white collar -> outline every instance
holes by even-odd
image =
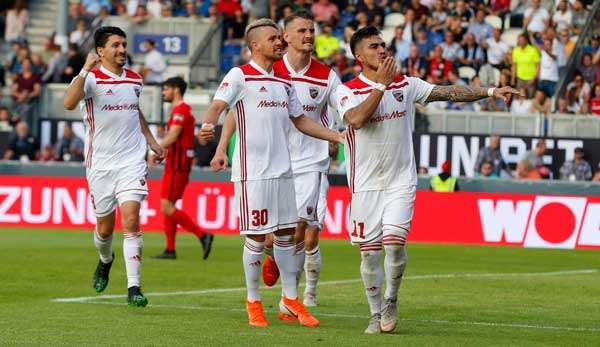
[[[249,64],[261,73],[261,74],[269,76],[273,76],[274,74],[273,68],[270,73],[265,70],[258,64],[252,60],[251,60]]]
[[[109,70],[102,65],[100,67],[100,71],[101,71],[112,78],[124,78],[126,73],[124,67],[122,70],[122,74],[119,76]]]
[[[358,77],[360,79],[364,82],[371,86],[373,86],[377,84],[376,82],[372,81],[365,76],[364,73],[361,72]]]
[[[286,53],[283,57],[283,61],[287,69],[290,73],[292,75],[304,75],[309,69],[312,63],[312,58],[310,59],[308,64],[303,68],[300,71],[296,72],[292,67],[287,57],[288,54]]]

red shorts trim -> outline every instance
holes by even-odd
[[[189,181],[189,172],[183,171],[174,171],[166,170],[163,176],[162,185],[161,198],[174,202],[182,198],[184,192],[187,185]]]

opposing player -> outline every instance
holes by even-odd
[[[243,263],[248,293],[246,304],[250,326],[268,326],[258,288],[266,233],[274,233],[274,257],[280,270],[284,295],[280,305],[303,326],[317,327],[320,322],[308,312],[297,296],[294,232],[298,220],[290,158],[288,132],[291,120],[294,126],[307,135],[338,143],[343,141],[343,136],[324,127],[304,114],[289,76],[281,75],[273,69],[273,63],[282,57],[283,48],[280,30],[271,19],[259,19],[246,27],[246,42],[252,54],[252,61],[248,64],[234,68],[226,75],[203,119],[203,129],[211,128],[225,109],[229,107],[235,108],[235,120],[238,131],[231,178],[235,185],[235,194],[240,216],[240,233],[246,237],[243,253]],[[220,141],[215,157],[219,170],[227,164],[226,146]]]
[[[488,89],[468,86],[435,86],[420,79],[399,75],[393,57],[387,55],[384,42],[376,28],[366,27],[355,32],[350,41],[351,51],[364,70],[358,77],[339,86],[336,92],[339,115],[347,125],[347,144],[345,151],[348,181],[352,196],[350,221],[352,230],[350,236],[352,243],[360,246],[361,256],[360,270],[372,316],[364,333],[392,332],[397,323],[397,295],[406,264],[406,239],[412,218],[417,179],[411,129],[415,102],[424,103],[436,101],[470,102],[492,96],[506,99],[517,91],[509,87]],[[381,290],[384,275],[381,269],[381,250],[385,248],[385,259],[384,263],[386,287],[382,301]]]
[[[162,184],[161,211],[164,216],[164,222],[166,241],[166,249],[160,254],[153,257],[159,259],[176,259],[175,240],[177,225],[181,225],[185,229],[193,233],[201,242],[203,249],[203,259],[207,259],[211,251],[214,235],[203,232],[197,224],[183,211],[176,208],[175,203],[182,197],[189,180],[189,176],[193,162],[194,154],[194,141],[195,119],[191,112],[191,107],[182,100],[187,88],[186,82],[180,77],[173,77],[163,82],[163,100],[171,103],[173,106],[168,124],[168,131],[161,143],[162,148],[166,150],[166,160]]]
[[[124,67],[127,53],[126,35],[119,27],[101,27],[94,32],[95,52],[88,54],[84,67],[69,85],[64,97],[64,107],[72,111],[79,103],[86,128],[85,151],[86,176],[97,222],[94,234],[94,243],[99,253],[100,259],[93,277],[93,286],[99,294],[108,286],[110,268],[114,260],[112,243],[115,221],[115,208],[119,206],[124,234],[123,249],[127,276],[128,296],[127,300],[130,306],[145,307],[148,301],[141,291],[141,274],[143,239],[139,226],[139,215],[140,205],[148,193],[148,186],[146,181],[147,169],[145,158],[148,144],[159,158],[163,158],[163,150],[154,138],[139,107],[139,98],[142,88],[142,79],[140,75]]]

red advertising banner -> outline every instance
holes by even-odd
[[[451,193],[434,193],[420,189],[417,193],[414,219],[409,236],[410,242],[456,243],[502,245],[549,248],[600,248],[600,197],[575,197],[526,194],[465,192]],[[92,229],[95,219],[85,179],[80,177],[0,176],[0,226],[42,227]],[[194,182],[190,183],[184,197],[178,205],[196,219],[201,228],[223,234],[238,234],[238,220],[232,185],[228,182]],[[325,227],[321,237],[343,239],[348,239],[350,193],[346,187],[334,186],[329,191]],[[150,198],[142,204],[140,219],[143,230],[152,231],[162,230],[162,218],[160,214],[160,180],[149,180]]]

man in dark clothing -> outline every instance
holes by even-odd
[[[32,160],[30,161],[36,160],[39,154],[39,143],[38,139],[30,135],[28,124],[22,121],[16,125],[16,134],[10,141],[7,149],[4,155],[4,160],[25,160],[23,161]]]

